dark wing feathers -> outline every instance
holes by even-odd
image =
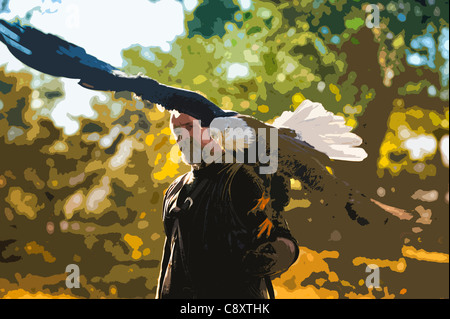
[[[79,79],[83,76],[93,71],[112,72],[117,69],[107,63],[99,60],[93,56],[86,53],[84,49],[66,41],[54,35],[44,33],[30,26],[22,26],[18,21],[14,22],[8,22],[0,19],[0,40],[5,43],[13,55],[26,65],[39,71],[53,76]]]
[[[166,108],[188,114],[200,120],[203,126],[208,126],[214,117],[234,116],[236,112],[226,112],[204,97],[194,92],[160,84],[156,81],[146,76],[130,76],[120,71],[116,68],[90,55],[82,48],[51,34],[44,33],[30,26],[23,26],[18,22],[8,22],[0,19],[0,40],[5,43],[12,54],[26,65],[39,71],[53,76],[80,79],[80,85],[90,89],[108,91],[127,91],[134,92],[153,103],[160,104]]]

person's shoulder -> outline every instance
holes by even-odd
[[[170,186],[172,187],[176,187],[175,186],[189,175],[193,172],[190,171],[188,172],[187,172],[179,176],[172,182]]]
[[[190,172],[186,172],[188,173],[183,174],[175,179],[169,186],[164,193],[162,205],[163,207],[162,214],[163,220],[165,220],[168,212],[169,207],[172,205],[173,201],[173,197],[172,195],[178,191],[176,190],[180,190],[183,185],[184,185],[185,181],[189,176]]]
[[[191,172],[187,172],[177,177],[169,186],[166,190],[164,194],[164,200],[170,195],[174,192],[174,190],[177,186],[178,185],[184,181],[182,180],[185,180]]]

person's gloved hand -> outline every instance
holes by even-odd
[[[268,242],[259,246],[254,250],[247,251],[243,258],[244,271],[248,274],[254,275],[258,276],[258,275],[262,276],[271,272],[271,268],[272,269],[276,262],[276,252],[271,242]]]
[[[256,249],[247,251],[242,260],[245,273],[255,276],[260,276],[273,275],[287,270],[297,257],[296,248],[293,242],[286,238],[278,237],[273,241],[265,242],[257,247]]]

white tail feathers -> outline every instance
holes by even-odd
[[[363,161],[367,156],[365,150],[359,147],[362,142],[362,138],[351,132],[352,127],[346,125],[343,117],[337,116],[331,112],[326,110],[321,103],[313,102],[309,100],[304,100],[297,108],[294,112],[290,111],[285,111],[274,121],[272,125],[278,128],[284,127],[292,129],[296,132],[299,139],[309,144],[319,151],[324,153],[331,159],[350,161]]]

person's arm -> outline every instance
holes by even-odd
[[[157,285],[156,299],[161,299],[162,288],[164,281],[165,275],[171,253],[171,236],[170,229],[167,229],[167,224],[166,226],[165,220],[167,216],[167,199],[168,195],[173,189],[175,182],[168,187],[168,188],[164,194],[163,198],[162,207],[162,218],[164,225],[164,230],[166,237],[165,239],[163,252],[161,260],[161,265],[160,272]]]
[[[244,272],[254,276],[269,276],[281,273],[287,270],[295,261],[298,257],[299,253],[297,242],[291,235],[287,225],[284,225],[282,216],[271,211],[273,209],[269,203],[270,198],[267,198],[267,184],[270,180],[265,180],[254,172],[251,167],[243,166],[234,177],[231,188],[232,203],[236,211],[241,214],[249,228],[253,230],[253,240],[252,247],[244,253],[242,260],[243,268]],[[276,220],[272,218],[276,214],[278,218]]]
[[[167,267],[168,265],[171,253],[171,239],[170,237],[166,237],[164,247],[161,264],[160,273],[158,281],[156,296],[156,299],[161,299],[162,295],[162,289],[166,272]]]
[[[156,299],[160,299],[162,296],[162,290],[167,269],[172,251],[172,231],[173,223],[168,221],[169,206],[170,202],[170,197],[179,190],[187,174],[184,174],[176,179],[167,189],[163,196],[162,209],[162,218],[164,227],[164,231],[166,236],[161,262],[160,273],[157,286]]]

